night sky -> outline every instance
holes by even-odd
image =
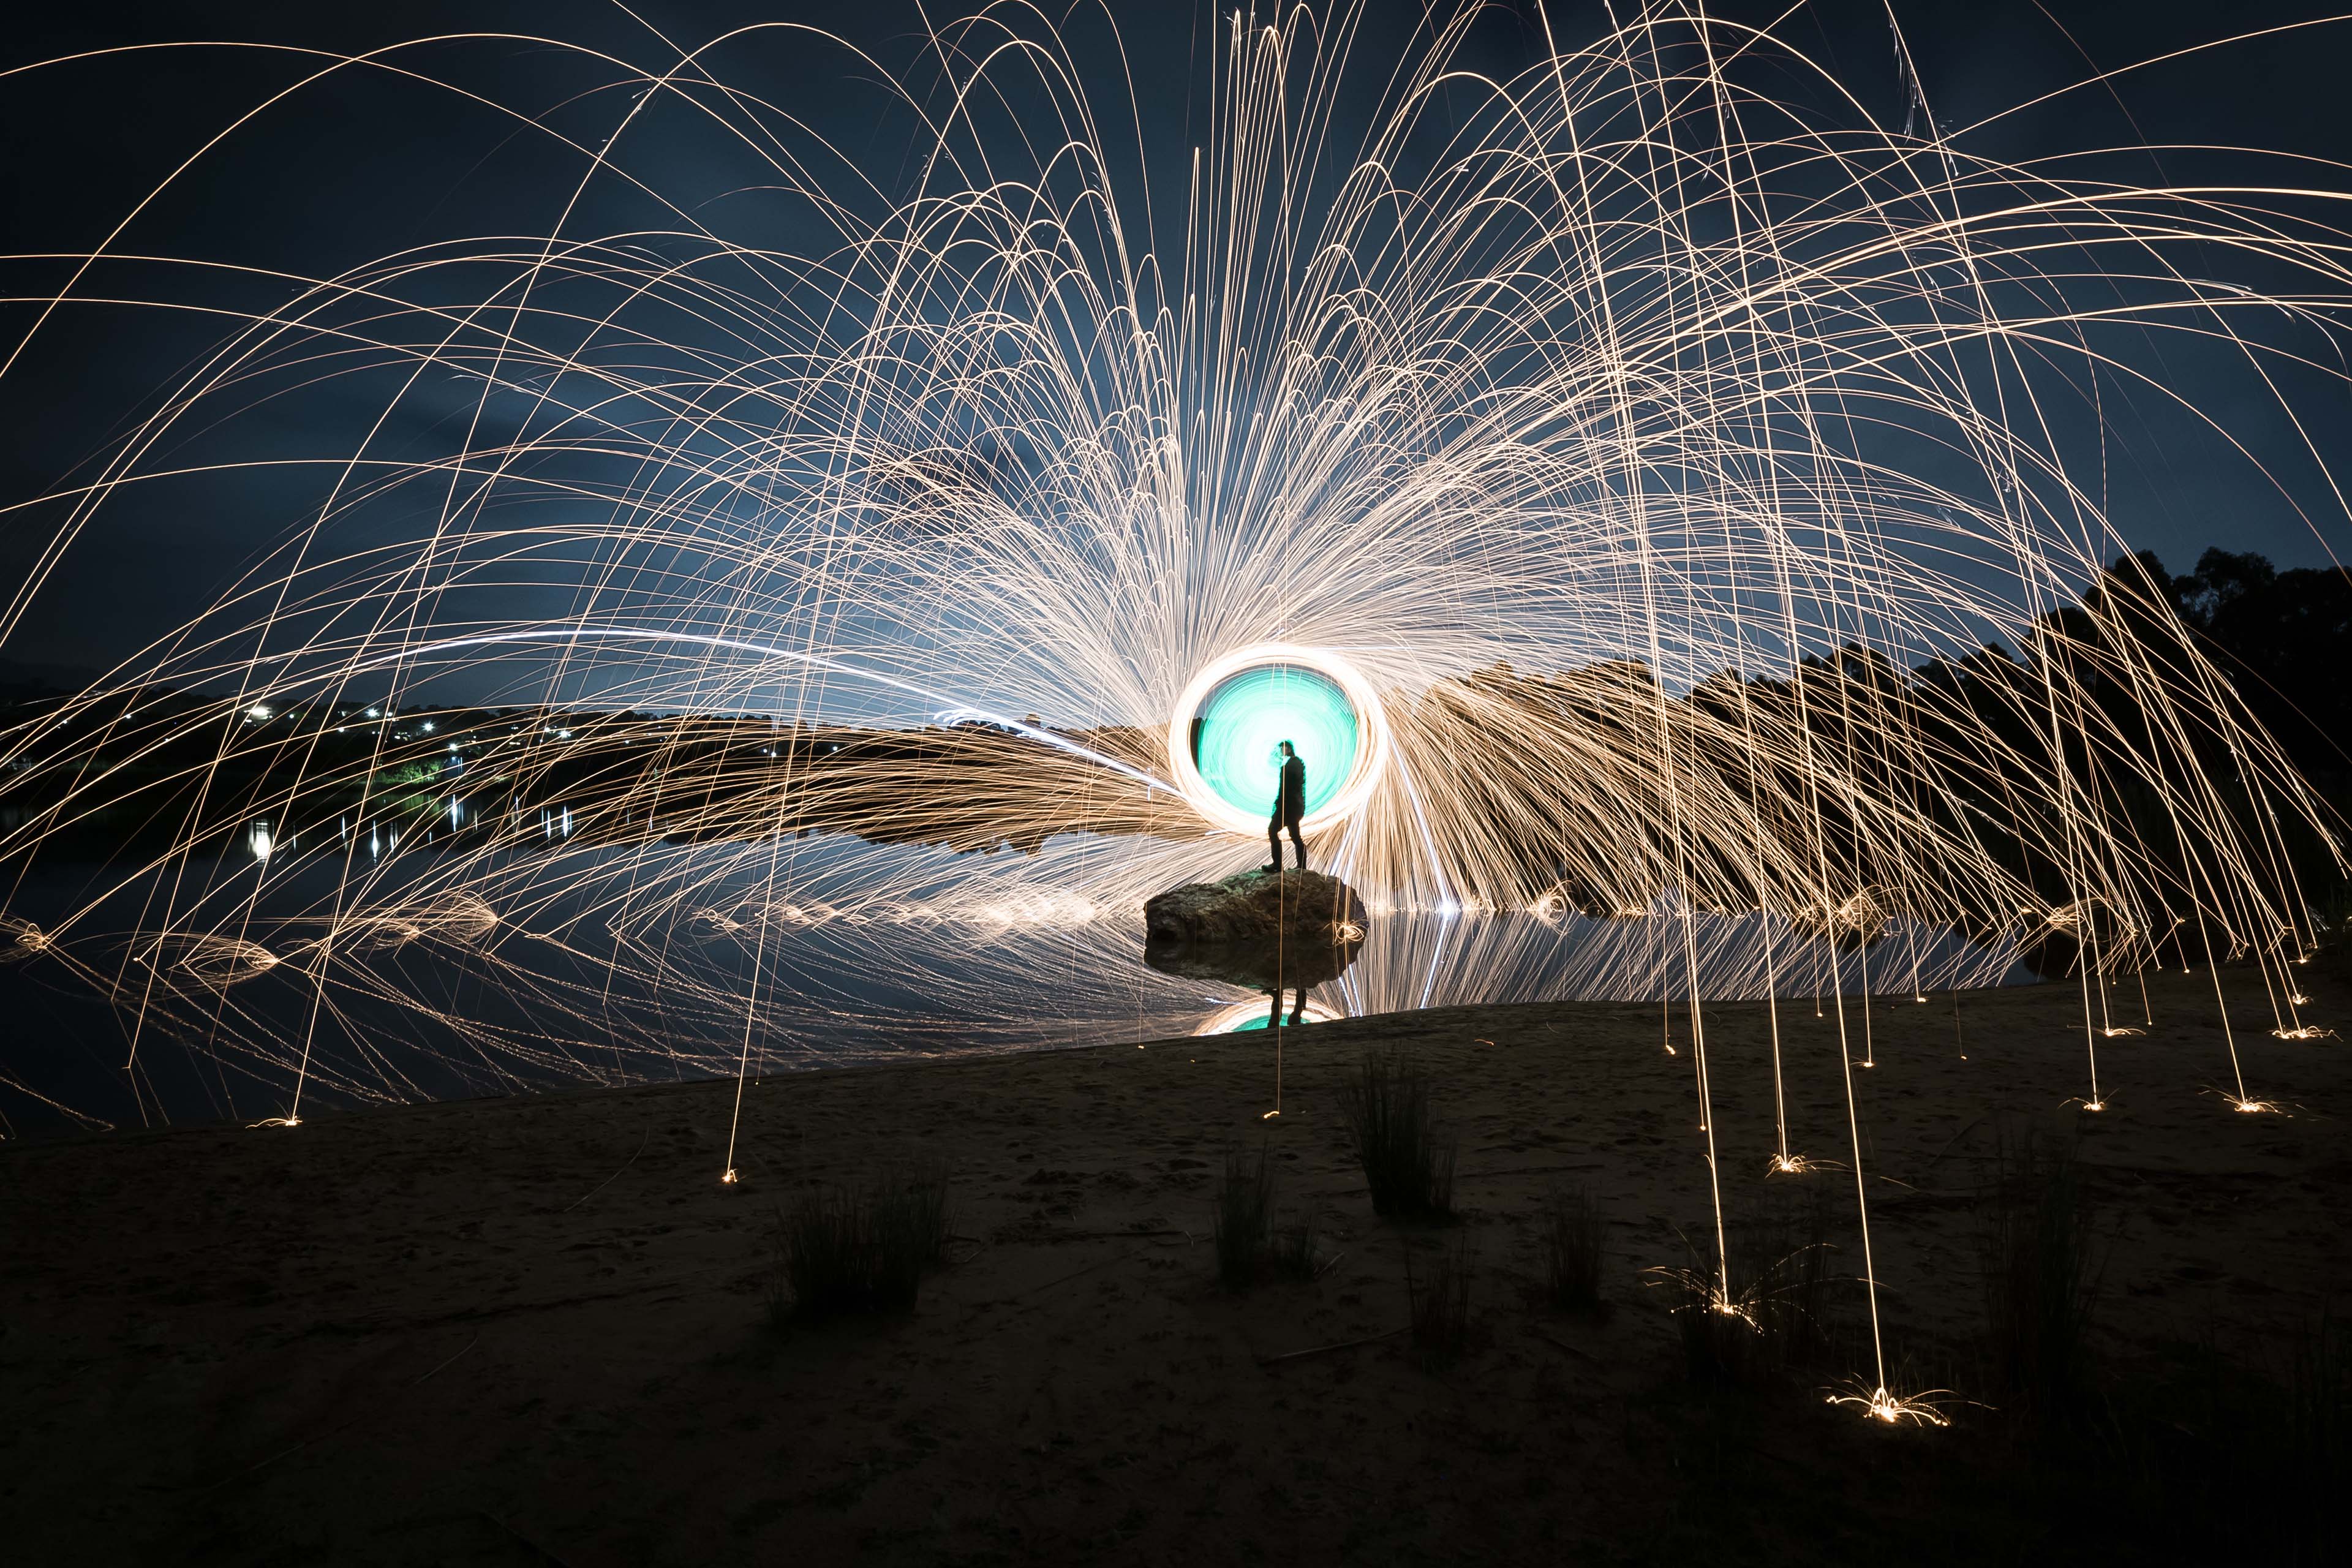
[[[308,91],[240,132],[114,241],[116,250],[324,275],[402,247],[464,236],[545,234],[577,178],[493,116],[381,78],[345,77],[331,92]],[[7,297],[43,297],[67,276],[53,257],[95,247],[155,183],[232,118],[310,68],[289,55],[202,48],[136,53],[13,75],[0,89]],[[347,52],[445,32],[554,35],[650,65],[667,64],[656,29],[686,47],[747,22],[788,19],[826,28],[920,80],[920,12],[896,0],[760,5],[725,0],[647,0],[631,16],[583,0],[379,5],[187,4],[45,5],[19,16],[0,44],[14,68],[86,49],[223,38]],[[106,668],[188,617],[300,521],[318,494],[315,475],[279,473],[148,487],[113,501],[63,561],[0,660],[74,669]],[[2294,458],[2285,423],[2242,369],[2169,342],[2148,352],[2287,481],[2290,497],[2268,491],[2216,441],[2138,407],[2115,408],[2111,513],[2126,535],[2184,571],[2208,544],[2263,551],[2284,565],[2320,564],[2348,535],[2315,468]],[[2013,161],[2089,148],[2176,142],[2232,144],[2331,160],[2345,155],[2345,75],[2352,28],[2339,24],[2204,53],[2005,121],[1965,144]],[[2323,16],[2317,5],[1984,0],[1966,5],[1896,3],[1937,118],[1956,128],[2105,68],[2236,32]],[[76,481],[110,441],[226,329],[215,315],[79,306],[47,324],[0,384],[0,503],[15,504]],[[887,192],[912,180],[915,135],[836,50],[772,37],[714,57],[714,71],[800,116]],[[1178,168],[1207,100],[1204,34],[1219,9],[1171,1],[1118,5],[1149,156]],[[590,127],[614,121],[612,95],[563,103],[609,76],[532,44],[473,44],[415,54],[420,67]],[[706,165],[701,139],[656,137],[632,166],[730,237],[790,245],[795,215],[744,188],[740,170]],[[1904,100],[1881,5],[1816,5],[1784,23],[1782,36],[1826,62],[1884,118],[1900,124]],[[247,455],[347,453],[383,399],[330,384],[239,418],[231,446]],[[2162,178],[2346,187],[2352,174],[2238,153],[2118,154],[2111,172],[2151,184]],[[1531,59],[1540,33],[1525,2],[1495,11],[1465,64],[1506,72]],[[0,584],[20,582],[64,513],[49,503],[10,512],[0,525]],[[2352,395],[2318,375],[2287,388],[2326,450],[2352,425]],[[148,297],[243,304],[270,300],[267,285],[149,272]],[[1102,62],[1102,103],[1124,104],[1098,16],[1070,24],[1081,59]],[[1394,55],[1421,14],[1406,3],[1373,16],[1363,47]],[[1585,42],[1603,27],[1601,7],[1578,2],[1555,7],[1551,24],[1565,42]],[[1715,13],[1761,24],[1783,6],[1726,3]],[[6,344],[21,341],[32,307],[5,305]],[[218,458],[220,437],[189,434],[191,455]],[[573,227],[630,221],[617,207]]]

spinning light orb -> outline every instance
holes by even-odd
[[[1364,678],[1344,659],[1323,650],[1267,643],[1213,661],[1194,677],[1177,706],[1169,738],[1171,768],[1187,798],[1212,823],[1240,831],[1261,832],[1272,811],[1281,768],[1280,742],[1288,739],[1307,768],[1305,828],[1311,831],[1343,820],[1365,802],[1386,765],[1389,741],[1380,701]]]

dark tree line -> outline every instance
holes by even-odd
[[[1448,791],[1457,833],[1523,868],[1515,895],[1579,882],[1596,907],[1637,907],[1669,875],[1691,878],[1732,907],[1757,902],[1771,851],[1841,888],[1904,883],[1910,832],[1877,808],[1894,805],[1956,843],[1972,843],[2056,902],[2074,880],[2049,824],[2021,809],[2056,766],[2130,823],[2126,838],[2167,863],[2183,858],[2177,823],[2147,783],[2093,748],[2160,758],[2186,746],[2232,816],[2257,817],[2223,736],[2193,717],[2214,678],[2185,656],[2184,628],[2298,770],[2342,806],[2352,778],[2352,583],[2337,569],[2278,571],[2261,555],[2211,549],[2178,578],[2150,552],[2119,557],[2075,602],[2044,615],[2014,650],[1995,646],[1906,668],[1880,650],[1848,643],[1776,676],[1725,670],[1675,700],[1633,660],[1539,675],[1498,666],[1391,698],[1465,750],[1543,748],[1595,787],[1562,793],[1538,771],[1469,768]],[[438,813],[447,795],[464,795],[487,823],[526,805],[560,802],[580,814],[584,830],[729,838],[826,830],[978,847],[1076,830],[1183,836],[1202,829],[1179,799],[989,725],[903,731],[773,726],[762,720],[538,710],[358,712],[357,705],[278,713],[263,723],[226,700],[151,690],[74,704],[60,695],[0,705],[0,831],[59,820],[91,840],[186,836],[201,793],[199,837],[265,814],[283,826],[373,809]],[[1658,758],[1663,722],[1686,788],[1762,816],[1722,843],[1672,839]],[[1162,763],[1156,730],[1074,732],[1071,741],[1149,773]],[[2191,719],[2173,736],[2158,735],[2146,701],[2151,683],[2181,695]],[[2070,721],[2053,742],[2046,672],[2062,672]],[[1835,769],[1848,787],[1824,795],[1807,786],[1808,762]],[[2299,858],[2327,859],[2299,830],[2289,848]]]
[[[2261,553],[2230,552],[2215,547],[2203,552],[2192,574],[2172,577],[2151,551],[2121,559],[2110,569],[2109,577],[2131,576],[2151,586],[2228,674],[2243,700],[2308,779],[2339,786],[2352,781],[2352,579],[2339,567],[2278,570]]]
[[[2191,903],[2208,879],[2191,868],[2215,833],[2281,856],[2315,886],[2336,882],[2333,857],[2301,816],[2263,803],[2287,780],[2240,725],[2250,719],[2277,740],[2282,762],[2341,805],[2352,779],[2352,584],[2337,571],[2277,571],[2260,556],[2209,550],[2192,575],[2174,578],[2152,553],[2120,556],[2074,601],[2040,616],[2011,647],[1993,644],[1906,668],[1885,651],[1854,643],[1805,656],[1785,673],[1719,672],[1676,698],[1639,661],[1604,662],[1547,675],[1496,666],[1438,683],[1414,708],[1445,754],[1538,751],[1584,787],[1565,790],[1547,770],[1475,769],[1449,784],[1459,831],[1499,850],[1519,883],[1506,897],[1557,887],[1593,910],[1643,907],[1654,889],[1680,880],[1706,905],[1794,907],[1814,889],[1917,889],[1962,852],[1978,853],[2053,907],[2151,878]],[[1671,772],[1679,799],[1661,793]]]

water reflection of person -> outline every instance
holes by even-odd
[[[1282,860],[1281,832],[1286,827],[1295,848],[1298,868],[1306,869],[1307,857],[1299,827],[1303,818],[1306,784],[1306,766],[1289,740],[1278,742],[1285,759],[1269,823],[1270,862],[1262,869],[1267,872],[1279,873]]]
[[[1282,1015],[1285,989],[1278,986],[1271,992],[1272,1006],[1268,1026],[1276,1030],[1286,1026]],[[1302,985],[1296,989],[1296,1000],[1287,1022],[1287,1026],[1296,1026],[1303,1021],[1303,1013],[1307,1003],[1307,988]]]

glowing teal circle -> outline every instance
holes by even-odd
[[[1291,664],[1266,664],[1239,670],[1215,685],[1196,709],[1191,727],[1194,758],[1202,779],[1219,798],[1243,811],[1271,814],[1279,784],[1280,741],[1290,740],[1307,768],[1305,812],[1311,816],[1340,792],[1354,772],[1360,738],[1360,716],[1342,687],[1319,671]]]

